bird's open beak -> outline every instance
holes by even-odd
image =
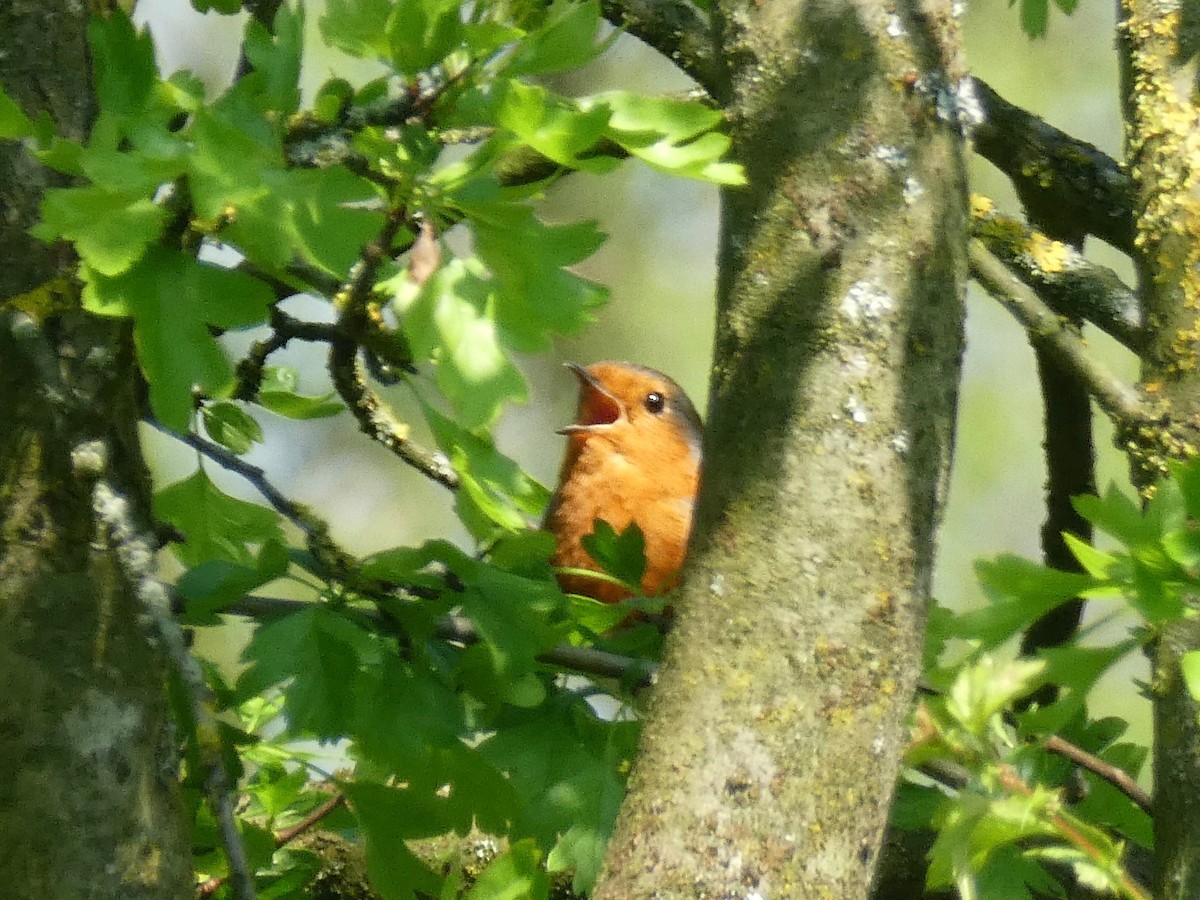
[[[610,425],[619,419],[623,411],[620,402],[585,368],[575,363],[569,362],[565,364],[576,376],[580,384],[580,398],[576,421],[558,430],[559,434],[589,433]]]

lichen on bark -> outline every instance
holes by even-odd
[[[728,67],[722,99],[750,186],[723,195],[717,326],[703,490],[692,554],[638,760],[596,897],[866,897],[904,742],[904,722],[918,673],[933,554],[933,533],[946,487],[960,358],[967,207],[961,137],[951,120],[960,112],[957,24],[943,5],[726,0],[717,5],[719,52]]]

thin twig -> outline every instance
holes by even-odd
[[[1153,804],[1150,795],[1140,787],[1132,777],[1122,769],[1105,761],[1056,735],[1045,738],[1042,745],[1047,751],[1066,758],[1081,768],[1088,771],[1117,788],[1147,814],[1153,814]]]
[[[1027,285],[1019,279],[976,238],[969,243],[969,258],[973,277],[1025,327],[1032,341],[1052,349],[1063,363],[1078,375],[1104,412],[1121,427],[1132,428],[1152,421],[1150,413],[1134,388],[1117,378],[1087,354],[1082,338]]]
[[[389,213],[377,238],[365,247],[359,260],[352,269],[352,278],[338,295],[343,308],[338,320],[339,334],[330,344],[329,369],[336,391],[350,408],[363,431],[426,476],[451,490],[459,488],[459,476],[443,456],[430,451],[409,439],[409,427],[398,419],[387,403],[367,385],[358,360],[360,342],[350,335],[364,334],[370,329],[368,304],[380,266],[392,253],[392,244],[406,218],[403,209],[392,209]]]
[[[331,576],[346,580],[355,569],[355,558],[332,539],[328,523],[313,513],[305,506],[289,499],[268,480],[263,469],[242,459],[227,449],[196,434],[176,432],[151,419],[150,424],[160,431],[191,447],[222,467],[243,477],[263,496],[274,509],[294,524],[304,533],[307,546],[317,560],[328,569]]]
[[[275,834],[274,839],[276,848],[282,847],[299,837],[346,803],[345,795],[337,793],[327,801],[319,806],[298,823]],[[214,876],[199,886],[196,893],[200,897],[207,897],[213,895],[228,879],[224,876]]]
[[[1102,851],[1063,814],[1055,812],[1049,815],[1050,821],[1064,838],[1100,866],[1104,861]],[[1008,764],[999,764],[1000,784],[1009,792],[1028,798],[1033,796],[1034,792],[1025,782],[1015,768]],[[1120,877],[1120,885],[1133,900],[1151,900],[1149,893],[1128,874],[1122,871]]]

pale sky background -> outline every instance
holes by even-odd
[[[519,361],[530,382],[531,404],[505,414],[497,433],[501,448],[546,483],[555,477],[563,442],[553,430],[571,419],[575,380],[557,364],[563,360],[627,359],[661,369],[677,378],[701,409],[705,408],[713,322],[717,204],[716,188],[679,180],[627,163],[617,177],[572,176],[554,188],[542,215],[553,222],[596,218],[610,239],[579,271],[612,287],[612,300],[586,334],[560,342],[553,356]],[[968,302],[968,341],[953,482],[940,545],[934,592],[941,603],[960,609],[985,602],[973,576],[972,560],[1009,551],[1036,557],[1042,510],[1041,412],[1031,353],[1022,332],[1002,309],[972,286]],[[269,442],[250,456],[288,496],[312,505],[333,524],[335,537],[354,552],[363,553],[443,535],[462,536],[450,512],[450,497],[361,435],[348,415],[316,424],[291,422],[262,413]],[[1033,42],[1020,32],[1017,9],[1000,0],[974,0],[968,7],[965,30],[970,67],[1009,100],[1036,112],[1053,124],[1120,157],[1121,135],[1112,3],[1084,0],[1070,18],[1052,8],[1049,37]],[[141,0],[138,14],[152,22],[165,70],[189,66],[214,86],[230,78],[237,49],[227,38],[232,19],[194,14],[187,0]],[[673,91],[688,87],[685,76],[627,36],[586,72],[554,84],[563,93],[584,93],[616,87]],[[1147,736],[1148,706],[1131,690],[1130,677],[1146,678],[1146,665],[1139,656],[1116,673],[1094,697],[1092,715],[1121,714]],[[1009,214],[1021,213],[1005,178],[977,157],[972,164],[972,192],[989,195]],[[308,390],[327,390],[320,349],[295,343],[272,360],[300,367]],[[189,473],[194,457],[148,434],[164,482]],[[1127,482],[1124,465],[1105,427],[1097,440],[1103,454],[1099,483]],[[1102,337],[1093,342],[1111,366],[1132,378],[1136,368],[1127,354]],[[303,80],[310,91],[343,62],[309,57]],[[1088,255],[1132,277],[1125,258],[1094,241]],[[235,478],[218,477],[225,488],[249,499],[259,499]],[[1107,642],[1123,636],[1125,625],[1116,625],[1098,635]],[[308,28],[314,32],[320,4],[309,4]],[[321,304],[307,303],[300,308],[316,316]],[[360,78],[370,70],[357,63]]]

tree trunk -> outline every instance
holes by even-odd
[[[109,479],[123,489],[139,513],[148,512],[149,484],[137,440],[136,372],[127,335],[108,324],[71,311],[44,328],[28,316],[0,306],[0,686],[0,884],[9,898],[180,898],[191,894],[190,850],[173,772],[162,663],[138,623],[134,599],[93,520],[90,486],[71,471],[71,448],[85,440],[101,440],[109,446]],[[30,116],[47,111],[67,136],[84,137],[94,114],[85,33],[88,5],[68,0],[15,0],[0,7],[0,82]],[[26,293],[59,274],[60,255],[26,235],[50,176],[18,145],[0,142],[0,299]]]
[[[1138,196],[1135,251],[1144,321],[1151,325],[1142,374],[1149,395],[1161,398],[1164,413],[1177,426],[1172,434],[1134,434],[1134,478],[1144,487],[1165,470],[1165,460],[1171,455],[1194,455],[1200,443],[1200,267],[1200,208],[1196,200],[1200,169],[1195,150],[1195,138],[1200,131],[1200,108],[1195,101],[1196,3],[1127,1],[1122,4],[1121,42],[1129,146],[1127,155]],[[1200,630],[1192,620],[1170,625],[1152,648],[1154,714],[1155,856],[1154,896],[1163,900],[1200,897],[1200,707],[1191,696],[1180,673],[1180,657],[1200,647]]]
[[[966,190],[962,140],[950,120],[974,114],[957,66],[958,34],[947,4],[892,8],[879,3],[723,0],[717,4],[719,55],[728,60],[726,103],[738,158],[746,165],[750,186],[724,193],[717,328],[705,476],[693,552],[631,785],[596,898],[743,896],[854,898],[867,896],[905,741],[904,724],[919,671],[934,538],[948,474],[962,343],[962,299],[966,275]]]

